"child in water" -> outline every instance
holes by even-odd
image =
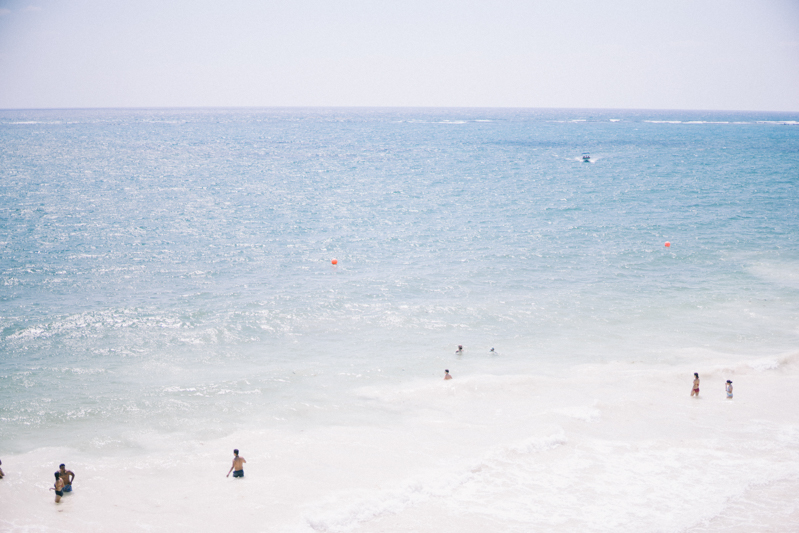
[[[727,380],[726,385],[726,394],[727,399],[732,399],[733,397],[733,387],[732,382],[731,380]]]

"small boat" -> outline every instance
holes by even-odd
[[[583,153],[582,156],[582,161],[585,162],[590,162],[590,155],[587,153]]]

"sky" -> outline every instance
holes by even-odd
[[[617,0],[529,0],[327,0],[135,0],[0,0],[0,108],[214,107],[351,106],[589,108],[799,111],[799,0]]]

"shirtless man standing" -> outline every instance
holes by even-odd
[[[446,369],[445,372],[444,380],[448,380],[452,379],[452,376],[450,374],[448,369]]]
[[[243,464],[247,462],[244,458],[239,456],[239,450],[234,448],[234,457],[231,468],[226,477],[229,477],[231,472],[233,472],[233,477],[244,477]]]
[[[63,492],[72,492],[72,483],[75,477],[75,473],[70,470],[66,470],[64,463],[59,466],[59,472],[60,478],[64,481],[64,485]]]
[[[693,386],[691,394],[692,397],[695,396],[698,398],[699,392],[699,386],[700,382],[699,378],[698,373],[694,373],[695,378],[693,382]]]

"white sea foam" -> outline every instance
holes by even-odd
[[[598,422],[601,418],[601,411],[595,407],[597,400],[588,406],[577,406],[556,410],[557,413],[565,415],[569,417],[590,422]]]
[[[749,272],[761,278],[773,283],[777,283],[783,286],[795,289],[799,289],[799,265],[792,263],[761,262],[748,268]]]
[[[63,120],[76,126],[1,126],[4,229],[0,263],[4,312],[0,314],[0,451],[7,476],[0,483],[0,529],[14,531],[216,531],[341,532],[716,531],[798,528],[793,496],[799,483],[799,422],[796,415],[797,353],[796,211],[791,178],[795,128],[715,126],[712,122],[753,123],[772,114],[539,110],[239,111],[0,111],[3,120]],[[61,461],[77,472],[76,491],[56,507],[47,489]],[[244,480],[225,479],[234,447],[248,459]],[[585,150],[601,153],[600,165],[576,164]],[[700,398],[689,397],[694,371],[701,375]],[[684,124],[694,127],[642,125],[642,118]],[[735,398],[727,401],[723,385],[734,380]],[[476,127],[440,128],[442,122]]]
[[[251,428],[209,441],[187,441],[179,435],[131,432],[122,439],[98,435],[87,450],[44,448],[3,457],[7,477],[0,488],[7,510],[0,519],[9,531],[80,526],[83,531],[103,531],[113,523],[119,531],[233,527],[242,531],[261,531],[265,519],[273,531],[342,532],[413,528],[418,531],[476,531],[491,523],[504,530],[595,531],[645,530],[654,522],[664,531],[713,531],[706,524],[721,523],[733,512],[749,520],[767,520],[771,512],[783,517],[786,532],[799,524],[791,512],[794,501],[751,490],[758,486],[791,487],[799,483],[799,434],[791,401],[797,377],[792,355],[778,358],[784,366],[752,363],[750,371],[735,375],[736,399],[725,400],[723,385],[728,373],[699,367],[702,383],[701,399],[688,398],[691,373],[627,363],[573,367],[563,377],[528,374],[459,376],[446,383],[440,377],[336,391],[338,410],[328,411],[326,423],[309,425],[303,421],[317,405],[304,401],[290,418],[260,416]],[[78,475],[75,492],[66,498],[57,516],[46,491],[53,468],[66,457]],[[234,445],[248,460],[243,481],[223,478]],[[182,527],[166,519],[164,513],[181,512]],[[173,398],[175,412],[188,412],[190,404]],[[191,393],[191,388],[167,387],[164,392]],[[115,455],[134,444],[139,452]],[[93,456],[99,450],[118,450],[112,455]],[[124,479],[124,491],[113,490]]]
[[[749,367],[758,371],[771,370],[776,369],[780,367],[780,362],[776,359],[767,358],[753,361],[747,364]]]
[[[799,121],[790,120],[787,120],[783,121],[759,121],[756,123],[760,124],[779,125],[799,125]]]
[[[455,493],[470,484],[480,483],[480,478],[484,476],[486,471],[499,468],[528,454],[550,450],[567,442],[562,432],[545,438],[532,438],[509,446],[490,449],[484,456],[471,464],[465,465],[433,468],[425,472],[422,478],[402,481],[399,486],[375,492],[370,491],[359,494],[337,495],[329,501],[314,505],[323,508],[312,511],[312,516],[307,517],[308,524],[314,531],[339,533],[353,530],[363,523],[375,521],[387,516],[400,514],[407,508],[424,504],[433,499],[440,500],[452,498]],[[346,503],[341,502],[342,498],[346,498]]]

